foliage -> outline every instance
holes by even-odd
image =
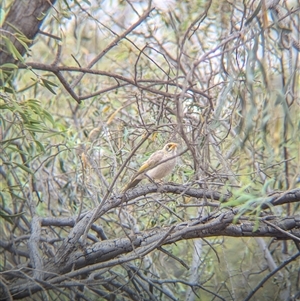
[[[66,238],[70,238],[77,225],[95,208],[101,210],[121,194],[121,190],[144,160],[168,141],[179,142],[182,154],[169,180],[185,187],[219,192],[224,198],[224,202],[211,198],[161,192],[142,195],[118,206],[113,206],[99,216],[90,232],[91,224],[86,224],[86,242],[83,234],[74,248],[79,252],[93,246],[101,241],[134,238],[140,233],[158,232],[178,224],[220,214],[229,208],[236,213],[231,225],[241,224],[243,220],[254,222],[253,235],[260,228],[265,215],[283,217],[296,215],[299,209],[298,203],[273,207],[274,194],[296,188],[300,169],[299,76],[299,50],[293,41],[299,21],[297,3],[260,8],[256,1],[165,1],[164,5],[156,1],[94,1],[58,1],[45,19],[40,31],[29,50],[27,38],[18,30],[14,37],[28,50],[24,57],[19,53],[11,39],[2,32],[1,48],[11,53],[15,61],[1,63],[0,126],[1,145],[0,164],[1,190],[0,225],[3,230],[1,264],[3,274],[33,265],[35,217],[40,220],[39,253],[45,267],[54,264]],[[183,240],[151,249],[127,262],[113,264],[113,260],[124,259],[124,254],[114,257],[104,268],[94,269],[98,263],[89,263],[91,267],[83,276],[66,278],[36,295],[37,300],[60,299],[112,300],[113,296],[120,300],[243,300],[273,268],[265,253],[272,257],[275,268],[295,252],[297,244],[291,240],[282,242],[270,237],[264,240],[210,235],[206,239]],[[257,294],[257,299],[284,300],[299,293],[297,261],[270,281]],[[4,282],[6,287],[19,282],[8,275]],[[11,4],[6,1],[2,8],[9,10]],[[129,254],[139,254],[138,247]]]

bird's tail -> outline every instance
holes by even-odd
[[[135,187],[142,179],[137,177],[133,179],[122,189],[122,193],[124,193],[129,189]]]

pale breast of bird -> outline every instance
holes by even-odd
[[[174,156],[176,154],[172,152],[170,153],[169,153],[167,157],[163,158],[165,162],[158,165],[146,172],[147,176],[148,176],[153,179],[157,179],[159,180],[163,178],[170,173],[176,164],[176,158],[175,158],[165,161],[168,158],[170,158]]]

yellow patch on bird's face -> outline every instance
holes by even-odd
[[[178,144],[176,143],[168,143],[165,148],[167,150],[165,151],[171,152],[172,150],[177,148]]]

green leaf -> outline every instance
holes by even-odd
[[[29,168],[22,164],[20,164],[16,162],[13,163],[25,171],[31,174],[34,174],[34,172]]]
[[[52,82],[42,78],[41,81],[42,79],[43,84],[49,91],[55,95],[56,95],[56,93],[52,88],[52,86],[57,87],[58,87],[57,85]]]
[[[4,91],[7,93],[12,94],[14,94],[14,90],[8,87],[4,87]]]
[[[48,131],[44,129],[44,130],[39,127],[26,125],[26,126],[25,128],[29,131],[35,133],[33,132],[40,133],[48,133]]]
[[[60,168],[64,174],[65,173],[68,171],[65,169],[64,160],[61,158],[59,158],[59,162]]]
[[[15,137],[13,138],[0,141],[0,144],[4,144],[8,142],[10,143],[11,142],[17,140],[22,139],[26,136],[17,136],[19,137]]]
[[[12,145],[9,145],[6,147],[14,152],[21,153],[19,154],[27,155],[27,152],[23,151],[20,149]]]
[[[44,147],[42,143],[36,140],[35,141],[35,142],[38,146],[41,152],[42,151],[44,154],[45,152],[45,151]]]
[[[15,36],[18,41],[23,45],[25,49],[28,49],[28,44],[31,44],[32,42],[32,40],[27,38],[24,34],[16,33]]]
[[[18,66],[12,63],[6,63],[2,65],[1,64],[0,69],[18,69]]]
[[[270,179],[268,180],[264,183],[264,184],[262,188],[262,195],[266,195],[268,192],[269,187],[271,186],[273,187],[274,182],[275,184],[275,179]]]
[[[43,111],[44,117],[49,121],[50,121],[52,125],[55,125],[55,122],[51,114],[44,110]]]
[[[250,199],[254,197],[252,196],[247,193],[243,192],[248,189],[251,185],[252,184],[249,184],[234,192],[232,197],[227,202],[223,203],[222,202],[221,208],[228,207],[233,207],[246,203]]]
[[[39,21],[43,20],[45,18],[46,14],[45,13],[41,13],[41,16],[37,18]]]
[[[22,216],[25,212],[18,213],[16,214],[12,214],[10,215],[5,212],[1,210],[0,211],[0,217],[1,217],[7,221],[8,222],[12,224],[13,224],[12,218],[14,218]]]
[[[4,41],[8,50],[11,54],[15,60],[25,61],[24,60],[22,56],[12,42],[8,37],[2,36],[2,38]]]

